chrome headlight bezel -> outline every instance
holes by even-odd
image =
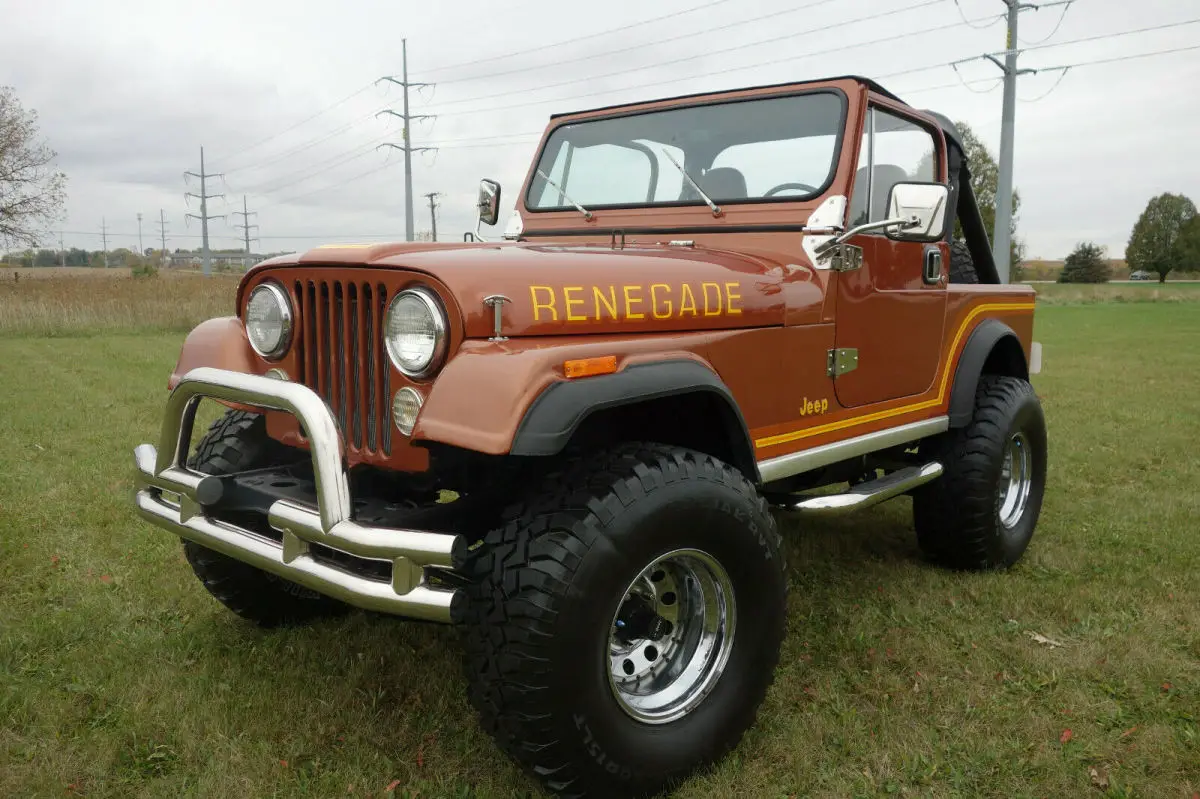
[[[290,347],[294,325],[294,315],[290,299],[281,285],[273,281],[265,281],[254,288],[247,297],[243,320],[246,326],[247,338],[253,350],[260,356],[268,360],[278,360],[287,352]],[[280,311],[282,332],[279,341],[274,348],[265,351],[260,349],[254,338],[250,333],[249,308],[254,299],[261,292],[266,292],[271,295]]]
[[[446,315],[436,294],[431,290],[422,286],[414,286],[397,293],[389,303],[382,330],[385,347],[391,362],[401,373],[410,378],[417,379],[428,377],[437,371],[444,362],[448,345],[448,325]],[[434,331],[434,344],[433,349],[427,361],[420,365],[406,365],[394,350],[392,339],[388,334],[391,319],[397,305],[407,298],[415,298],[423,305],[431,320]]]

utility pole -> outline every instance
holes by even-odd
[[[200,147],[200,173],[185,171],[185,181],[187,176],[198,177],[200,181],[200,194],[186,193],[185,197],[196,197],[200,199],[200,214],[186,214],[184,218],[196,218],[201,221],[202,233],[202,262],[203,276],[211,276],[211,255],[209,247],[208,220],[214,218],[224,218],[220,215],[209,215],[207,211],[207,200],[217,197],[223,197],[223,194],[207,195],[207,178],[220,176],[206,173],[205,168],[203,147]]]
[[[65,261],[66,257],[66,251],[64,242],[63,237],[63,232],[60,230],[59,242],[60,246],[60,265],[65,268],[66,264]]]
[[[161,264],[164,268],[167,263],[166,240],[167,223],[165,221],[165,217],[163,209],[160,209],[160,219],[158,226],[161,238]]]
[[[243,220],[242,224],[233,226],[242,229],[244,234],[245,250],[245,257],[243,261],[243,269],[247,268],[250,257],[250,229],[259,229],[259,225],[249,223],[249,217],[257,215],[257,212],[248,212],[247,205],[246,196],[243,194],[243,212],[232,212],[236,216],[241,216]]]
[[[108,268],[107,239],[107,227],[105,218],[102,216],[102,223],[101,227],[103,252],[103,260],[104,268]]]
[[[144,251],[142,233],[142,224],[143,214],[139,211],[136,215],[138,224],[138,239],[139,243],[138,250],[138,256],[142,258]]]
[[[403,114],[390,109],[379,112],[376,116],[386,114],[398,117],[403,121],[403,144],[386,143],[379,146],[402,150],[404,154],[405,180],[405,207],[406,241],[413,241],[414,237],[413,229],[414,219],[411,161],[412,152],[436,151],[436,148],[422,147],[412,148],[410,132],[412,121],[417,120],[435,118],[429,115],[411,115],[409,108],[409,89],[434,85],[426,83],[411,83],[408,79],[406,39],[402,39],[402,76],[399,80],[394,76],[386,76],[375,82],[386,81],[400,85],[403,89]]]
[[[432,241],[437,242],[437,229],[436,208],[438,207],[435,201],[437,197],[441,196],[439,192],[431,192],[423,195],[428,198],[431,216],[432,236]]]
[[[993,256],[1001,283],[1009,283],[1011,260],[1011,234],[1017,77],[1021,75],[1037,73],[1035,69],[1018,69],[1017,62],[1020,53],[1018,42],[1018,25],[1020,13],[1025,10],[1034,10],[1069,4],[1075,0],[1060,0],[1048,3],[1023,3],[1019,0],[1002,0],[1007,7],[1007,37],[1003,63],[993,54],[984,56],[1000,68],[1003,74],[1003,105],[996,199]]]

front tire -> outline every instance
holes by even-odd
[[[346,612],[349,607],[324,595],[186,540],[183,543],[185,555],[196,576],[211,595],[236,614],[266,628],[306,623],[313,620]],[[197,450],[189,462],[189,467],[206,474],[221,475],[270,466],[277,461],[283,448],[266,434],[265,418],[255,413],[230,410],[215,422],[197,446]]]
[[[914,522],[921,548],[934,560],[953,568],[980,570],[1011,567],[1022,557],[1031,539],[1038,520],[1045,487],[1047,464],[1047,439],[1043,411],[1029,381],[1011,377],[983,375],[977,388],[972,421],[967,426],[949,432],[932,444],[933,454],[945,467],[943,477],[913,492]]]
[[[734,468],[698,452],[655,444],[633,444],[585,457],[550,475],[528,501],[507,511],[505,525],[489,534],[467,564],[472,583],[464,635],[470,696],[485,728],[505,751],[554,791],[569,796],[634,796],[655,793],[729,752],[752,723],[774,673],[784,629],[786,583],[774,520],[753,486]]]

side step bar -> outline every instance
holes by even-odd
[[[943,472],[943,466],[937,462],[931,462],[921,466],[906,467],[871,481],[859,484],[845,493],[808,497],[794,504],[780,506],[785,510],[811,516],[831,516],[844,514],[874,505],[895,497],[938,478]]]

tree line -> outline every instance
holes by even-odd
[[[1133,227],[1126,249],[1125,260],[1133,273],[1141,272],[1156,275],[1160,283],[1164,282],[1171,271],[1191,271],[1200,266],[1200,217],[1193,201],[1181,194],[1163,193],[1151,199]],[[1078,244],[1065,261],[1058,283],[1102,283],[1111,279],[1112,269],[1106,257],[1105,248],[1092,242],[1086,241]]]

